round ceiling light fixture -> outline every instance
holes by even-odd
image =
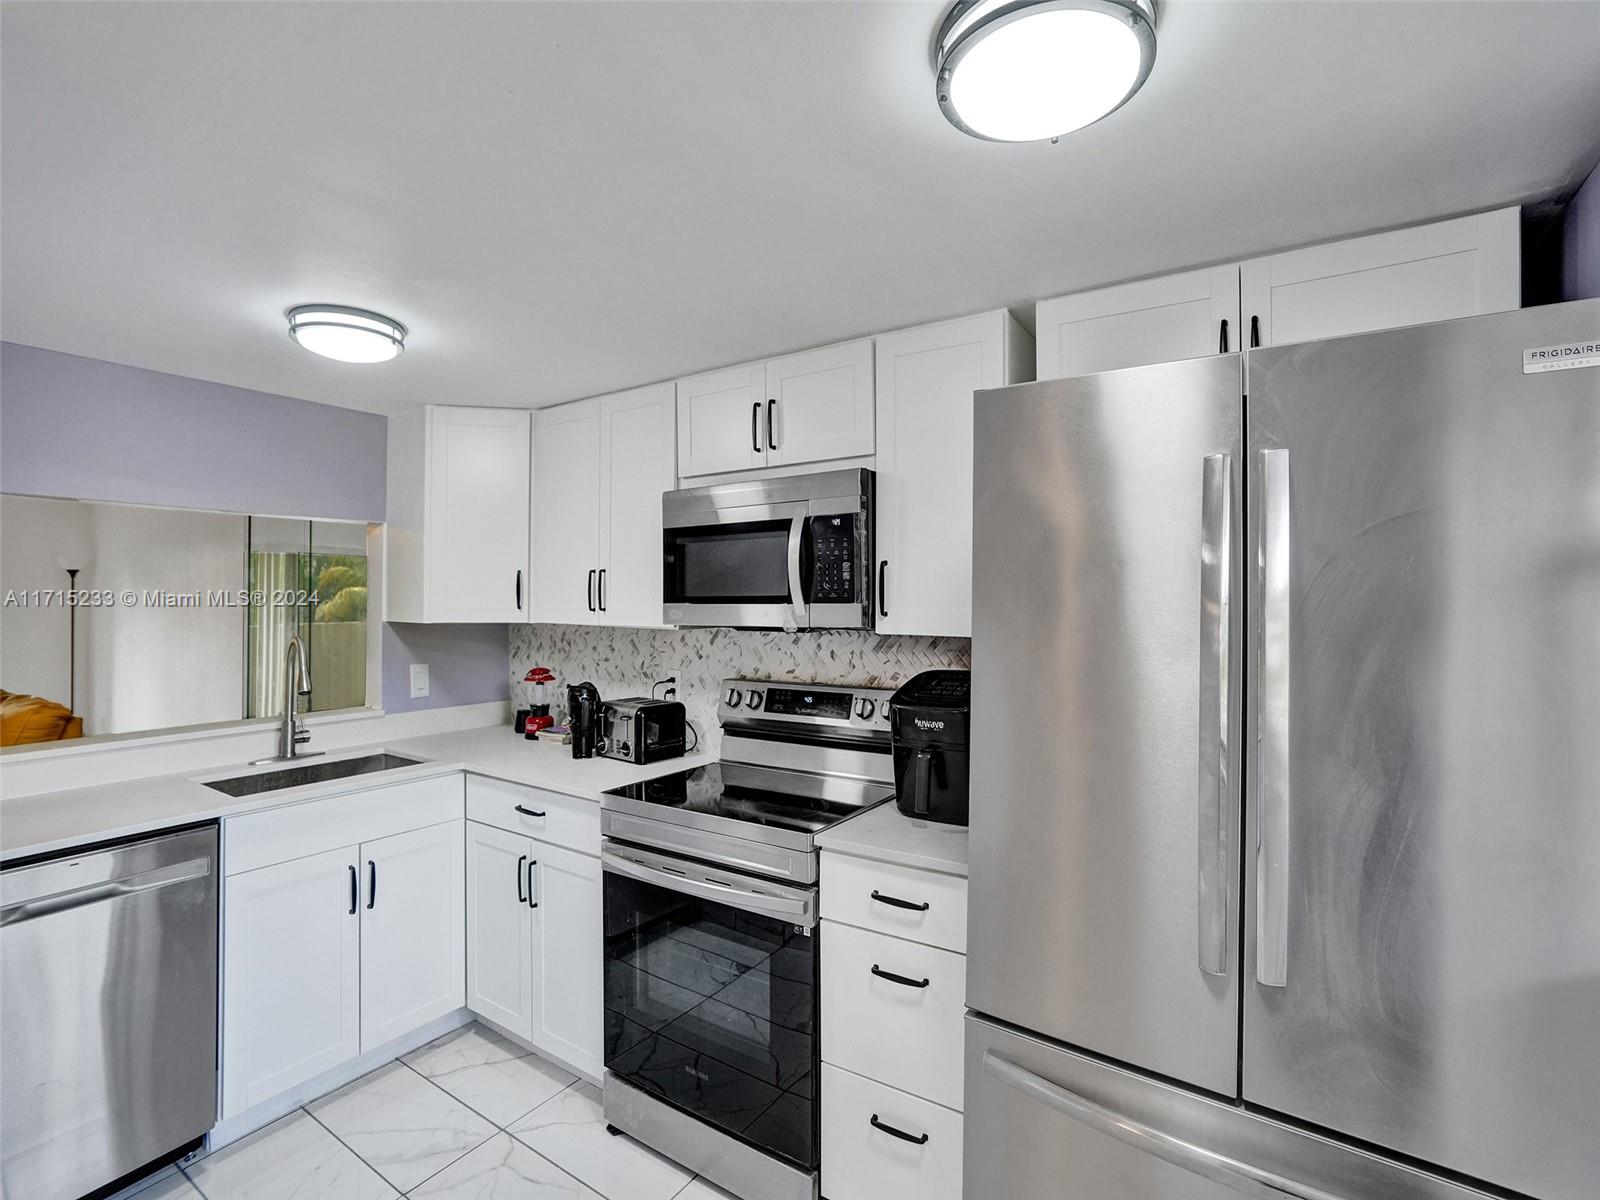
[[[349,363],[376,363],[390,360],[402,353],[407,330],[403,324],[382,314],[354,307],[325,304],[302,304],[287,310],[290,337],[305,349],[322,356]]]
[[[935,40],[935,67],[938,103],[948,119],[962,131],[985,140],[1015,142],[1053,139],[1096,122],[1124,104],[1142,86],[1153,65],[1156,47],[1154,0],[961,0],[948,11]]]

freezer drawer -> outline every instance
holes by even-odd
[[[218,836],[215,826],[11,869],[0,875],[0,990],[0,1195],[24,1200],[70,1200],[162,1159],[174,1158],[215,1123],[217,1095],[216,1077]]]
[[[964,1195],[1017,1200],[1235,1200],[1242,1196],[1269,1200],[1490,1200],[1487,1194],[1302,1131],[1189,1090],[1098,1061],[974,1016],[967,1019]]]

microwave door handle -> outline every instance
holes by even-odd
[[[804,512],[792,517],[788,545],[788,570],[790,598],[797,627],[804,628],[809,624],[807,598],[804,593],[802,574],[802,546],[808,518]]]

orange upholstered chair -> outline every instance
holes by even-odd
[[[12,746],[83,737],[82,718],[58,703],[37,697],[0,691],[0,746]]]

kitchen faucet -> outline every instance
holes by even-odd
[[[289,640],[286,653],[285,692],[283,719],[280,729],[278,754],[273,758],[257,760],[250,765],[276,761],[287,761],[320,755],[323,751],[299,751],[296,747],[309,741],[311,737],[298,713],[298,698],[311,696],[312,686],[302,641],[297,634]]]

